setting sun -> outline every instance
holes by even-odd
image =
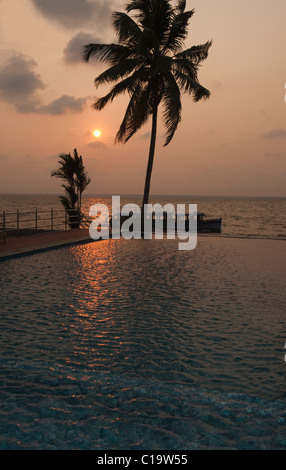
[[[101,136],[101,131],[99,130],[94,130],[93,133],[94,137],[98,137],[97,138]]]

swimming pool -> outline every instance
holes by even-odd
[[[285,242],[217,239],[211,237],[199,239],[197,250],[179,253],[176,240],[119,240],[69,247],[0,262],[1,318],[0,364],[1,368],[1,440],[0,449],[204,449],[208,448],[269,449],[286,448],[286,365],[284,361],[286,333],[285,262]],[[277,242],[281,248],[277,253]]]

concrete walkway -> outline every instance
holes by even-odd
[[[0,243],[0,260],[14,256],[35,252],[44,251],[44,250],[62,246],[70,245],[81,242],[92,242],[88,229],[74,229],[67,231],[45,233],[16,237],[7,237],[5,245],[2,240]]]

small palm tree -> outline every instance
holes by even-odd
[[[78,200],[78,209],[81,210],[82,202],[82,194],[91,182],[90,178],[88,177],[88,173],[83,164],[83,161],[82,156],[78,155],[77,149],[74,150],[75,172],[75,184],[77,192]]]
[[[89,44],[84,47],[83,56],[84,61],[88,62],[92,56],[104,62],[109,63],[110,67],[95,79],[96,88],[102,84],[116,83],[107,95],[97,100],[93,106],[95,110],[101,110],[116,97],[127,92],[131,98],[115,141],[125,143],[152,117],[152,129],[142,208],[143,213],[144,205],[148,203],[156,140],[158,112],[159,104],[163,105],[163,120],[166,130],[165,146],[170,143],[181,120],[181,91],[190,94],[195,102],[209,98],[210,92],[199,83],[198,76],[199,64],[208,57],[208,52],[212,41],[183,50],[183,45],[186,38],[189,21],[195,10],[185,11],[187,0],[177,0],[174,6],[172,0],[132,0],[125,7],[126,12],[114,12],[113,17],[113,25],[118,36],[118,44]],[[135,11],[134,19],[127,14]]]
[[[80,217],[82,198],[82,194],[91,181],[83,164],[82,156],[78,155],[77,149],[74,149],[73,157],[71,154],[63,154],[59,155],[59,168],[56,170],[51,172],[51,175],[66,181],[62,186],[65,190],[65,196],[60,196],[60,200],[66,211],[68,211],[69,219],[69,224],[71,228],[78,228],[80,224]]]

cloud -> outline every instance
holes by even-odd
[[[94,27],[99,27],[103,28],[110,25],[111,13],[117,5],[123,5],[123,1],[113,0],[52,0],[31,0],[34,6],[43,16],[68,28],[80,28],[81,26],[93,23]]]
[[[83,46],[90,43],[99,43],[103,40],[96,38],[90,34],[81,31],[75,35],[68,43],[64,51],[64,62],[71,64],[82,62],[82,56]]]
[[[74,112],[81,112],[84,110],[88,97],[80,98],[76,98],[73,96],[66,95],[62,95],[61,97],[51,102],[49,105],[43,106],[39,109],[44,113],[56,115],[63,114],[67,111]]]
[[[13,53],[0,69],[0,99],[3,101],[15,104],[25,101],[33,99],[36,92],[45,88],[45,86],[39,74],[36,73],[34,69],[37,65],[34,60],[19,53]]]
[[[273,129],[270,131],[264,134],[263,135],[264,138],[269,139],[275,139],[286,138],[286,131],[285,129],[277,128],[278,129]]]
[[[92,148],[104,148],[105,146],[105,144],[99,141],[93,141],[89,143],[88,142],[88,146]]]
[[[28,102],[17,106],[18,111],[22,113],[36,113],[40,114],[61,115],[65,114],[67,112],[71,112],[75,113],[84,111],[85,106],[88,99],[87,97],[83,98],[76,98],[73,96],[66,95],[62,95],[61,97],[56,99],[47,105],[41,104],[38,102]]]
[[[49,19],[55,20],[63,25],[67,27],[73,27],[81,25],[85,23],[90,18],[93,13],[93,5],[86,0],[41,0],[31,0],[37,10],[44,16]]]
[[[46,88],[46,86],[42,80],[41,76],[35,71],[37,64],[34,60],[17,52],[14,51],[9,53],[9,57],[0,68],[0,101],[12,104],[20,113],[31,113],[57,115],[62,115],[68,112],[82,112],[84,109],[89,97],[78,98],[67,95],[63,95],[48,104],[44,104],[38,92]]]

